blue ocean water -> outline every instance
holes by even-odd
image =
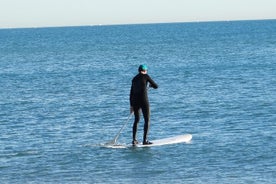
[[[276,110],[276,20],[242,21],[161,24],[49,28],[15,29],[0,29],[0,179],[1,183],[223,183],[276,183],[276,160],[275,156]],[[157,90],[148,90],[151,107],[151,127],[149,135],[151,140],[189,133],[193,135],[192,143],[186,144],[179,144],[147,148],[108,149],[98,145],[112,140],[126,121],[129,114],[129,93],[132,77],[136,74],[139,64],[148,64],[149,74],[160,86]],[[132,118],[122,132],[118,141],[121,145],[131,143]],[[142,140],[143,121],[140,122],[138,136]]]

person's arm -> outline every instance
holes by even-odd
[[[158,85],[153,81],[149,75],[148,76],[148,81],[150,85],[148,86],[153,88],[156,89],[158,88]]]
[[[130,95],[129,99],[130,101],[130,113],[133,113],[133,86],[131,86]]]

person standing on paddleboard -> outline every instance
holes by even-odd
[[[136,137],[137,130],[138,124],[140,120],[140,114],[139,110],[141,109],[143,114],[144,120],[144,130],[143,143],[144,145],[151,144],[153,144],[147,140],[147,139],[150,123],[150,108],[148,99],[147,90],[148,85],[149,83],[149,87],[153,87],[155,89],[159,88],[158,87],[158,86],[151,78],[147,73],[148,69],[146,65],[140,65],[138,69],[138,74],[132,79],[132,83],[130,93],[130,112],[133,113],[134,111],[135,119],[133,125],[133,139],[132,144],[134,145],[138,144]]]

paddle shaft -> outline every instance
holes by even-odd
[[[117,141],[119,137],[121,132],[124,128],[130,119],[133,113],[131,113],[128,117],[126,121],[121,128],[117,134],[112,141],[112,142],[114,145]]]

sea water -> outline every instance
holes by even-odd
[[[271,20],[259,21],[207,22],[139,25],[98,26],[47,28],[13,29],[0,29],[0,183],[7,183],[228,183],[276,183],[275,135],[276,131],[276,20]],[[194,136],[189,144],[178,144],[147,148],[136,148],[114,149],[99,146],[114,139],[121,127],[126,123],[126,128],[121,132],[118,143],[123,145],[131,143],[133,117],[127,122],[129,114],[129,94],[132,77],[137,74],[139,64],[148,64],[148,73],[159,86],[157,90],[149,88],[149,97],[151,108],[151,125],[149,135],[150,140],[168,137],[188,133]],[[138,130],[138,140],[142,141],[143,125],[142,118]]]

